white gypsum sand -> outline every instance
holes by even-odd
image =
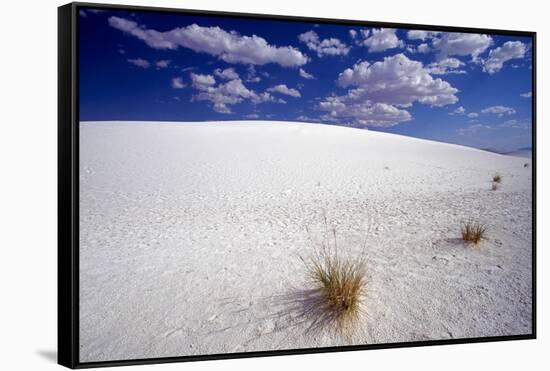
[[[525,334],[531,333],[531,200],[531,167],[523,167],[528,160],[460,146],[352,128],[305,123],[252,121],[217,123],[110,122],[81,122],[80,126],[80,362],[380,343]],[[363,241],[368,274],[365,303],[359,334],[351,341],[324,331],[307,331],[311,319],[300,314],[300,296],[308,287],[306,270],[299,257],[309,255],[324,232],[323,215],[337,229],[340,251],[350,257],[361,255]],[[460,223],[471,218],[488,224],[488,238],[478,246],[465,246],[460,239]],[[492,176],[498,173],[503,179],[498,191],[491,191]]]

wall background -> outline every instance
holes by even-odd
[[[0,114],[0,258],[0,343],[2,368],[8,370],[38,370],[61,369],[55,363],[56,341],[56,144],[57,7],[65,2],[55,0],[5,2],[0,13],[1,54],[0,59]],[[547,198],[549,152],[545,144],[550,141],[550,131],[545,127],[547,114],[545,89],[549,82],[545,66],[550,65],[550,29],[542,2],[533,0],[513,1],[508,0],[445,2],[438,0],[394,0],[390,2],[343,0],[330,2],[283,0],[258,2],[249,0],[191,0],[187,1],[165,0],[110,0],[121,4],[158,6],[275,14],[458,26],[528,30],[538,32],[538,203],[538,339],[534,341],[476,344],[263,358],[148,366],[139,366],[139,370],[244,370],[315,369],[319,370],[352,369],[468,370],[472,369],[531,370],[538,369],[550,344],[549,323],[545,316],[549,306],[546,288],[550,278],[547,268],[549,255],[545,250],[550,242],[548,230],[544,225],[550,212]]]

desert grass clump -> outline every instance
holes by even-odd
[[[491,190],[494,191],[498,190],[499,188],[499,183],[495,182],[492,182]]]
[[[487,228],[485,224],[470,220],[461,224],[461,233],[463,241],[467,243],[472,243],[476,245],[483,239],[487,238],[486,237]]]
[[[315,300],[311,303],[314,307],[312,311],[315,316],[314,322],[315,326],[332,331],[347,338],[351,337],[357,329],[360,321],[365,293],[366,275],[365,263],[362,257],[355,259],[339,255],[335,229],[332,230],[333,244],[327,236],[320,247],[316,249],[309,259],[302,259],[306,266],[309,279],[316,293]]]
[[[524,163],[523,167],[526,168],[530,165],[528,163]]]
[[[493,182],[496,183],[500,183],[502,182],[502,178],[501,175],[497,174],[495,174],[492,179]]]

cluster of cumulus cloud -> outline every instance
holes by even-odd
[[[232,113],[230,106],[247,100],[255,104],[270,102],[286,104],[286,101],[275,95],[284,95],[296,98],[301,97],[300,92],[296,89],[287,87],[284,83],[269,88],[265,91],[259,93],[246,87],[234,68],[228,68],[223,70],[217,68],[214,72],[215,75],[190,73],[193,88],[197,89],[197,94],[193,95],[193,100],[200,101],[210,101],[213,105],[213,109],[219,113]],[[217,82],[216,77],[221,80]]]
[[[514,108],[500,105],[485,107],[478,112],[468,112],[462,105],[449,113],[449,115],[467,116],[470,120],[469,121],[470,125],[466,127],[457,129],[456,131],[460,136],[469,135],[474,136],[483,131],[494,130],[501,128],[522,129],[527,130],[531,128],[530,120],[526,119],[509,119],[500,124],[495,124],[479,123],[477,118],[483,115],[488,116],[493,115],[500,118],[515,115],[516,111]],[[520,97],[529,98],[533,95],[530,91],[526,93],[520,94]]]
[[[353,47],[364,47],[370,54],[394,49],[395,53],[376,61],[361,60],[343,71],[336,77],[335,88],[342,92],[319,99],[315,106],[321,121],[333,121],[362,127],[375,126],[390,126],[413,119],[408,109],[415,103],[438,107],[458,103],[458,89],[440,77],[449,74],[464,74],[466,63],[478,64],[485,73],[494,74],[501,70],[507,61],[524,57],[529,46],[520,41],[508,41],[498,47],[493,47],[494,41],[490,35],[470,33],[455,33],[415,30],[407,31],[406,40],[400,40],[394,28],[350,29],[348,42],[335,38],[321,38],[315,30],[305,32],[297,36],[298,42],[314,55],[310,56],[295,46],[277,46],[256,35],[249,36],[217,27],[205,27],[194,24],[165,31],[158,31],[124,18],[113,16],[108,19],[110,26],[143,41],[151,48],[174,50],[185,48],[198,53],[206,53],[228,63],[248,66],[248,76],[244,81],[234,68],[218,69],[211,74],[190,74],[191,86],[196,90],[192,100],[211,102],[214,110],[220,113],[232,113],[231,106],[246,101],[256,104],[268,102],[285,104],[287,98],[301,98],[301,92],[284,84],[278,84],[260,92],[246,86],[245,82],[259,82],[261,77],[256,76],[254,67],[269,64],[276,64],[284,68],[295,68],[301,78],[312,80],[316,78],[303,67],[314,58],[346,57]],[[432,52],[435,57],[433,63],[425,64],[412,58],[411,54]],[[149,67],[150,62],[140,59],[133,59],[128,61],[144,68]],[[171,81],[174,88],[182,88],[187,86],[181,78],[176,78]],[[156,68],[166,67],[170,61],[156,61]]]

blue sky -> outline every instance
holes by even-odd
[[[275,21],[148,12],[108,11],[81,8],[79,17],[80,57],[80,120],[85,121],[121,120],[166,121],[273,120],[315,122],[364,128],[501,151],[511,151],[531,145],[532,56],[531,37],[434,32],[416,30],[319,24],[302,22]]]

